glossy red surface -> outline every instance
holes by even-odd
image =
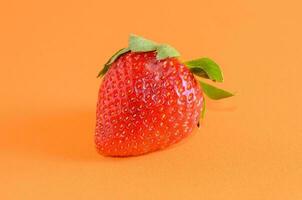
[[[142,154],[164,148],[179,141],[190,134],[197,125],[200,115],[203,103],[203,99],[202,92],[192,73],[182,64],[175,58],[170,58],[158,61],[155,52],[139,53],[134,53],[130,52],[123,55],[111,65],[100,86],[97,110],[96,133],[95,138],[97,149],[101,154],[113,156],[129,156]]]

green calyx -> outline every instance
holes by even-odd
[[[161,60],[167,58],[175,57],[179,57],[181,55],[180,54],[176,49],[169,45],[165,44],[160,44],[155,42],[133,34],[130,34],[128,42],[128,47],[126,48],[121,49],[114,54],[106,63],[103,68],[99,73],[97,77],[101,77],[107,72],[110,67],[111,64],[123,54],[129,52],[127,51],[136,52],[145,52],[156,51],[157,55],[157,60]]]
[[[214,82],[223,82],[223,75],[219,65],[212,60],[208,58],[198,58],[200,59],[196,59],[184,62],[184,63],[190,70],[195,75],[205,79],[208,79]],[[234,94],[225,90],[216,87],[205,82],[201,80],[198,80],[199,83],[203,91],[210,99],[217,100],[234,96]],[[205,114],[205,101],[204,99],[203,105],[203,109],[202,113],[201,118],[204,118]]]
[[[190,60],[192,61],[187,61],[184,63],[190,70],[190,71],[198,76],[217,82],[223,82],[223,77],[222,72],[219,66],[215,62],[208,58],[198,58],[200,59]]]
[[[130,51],[133,52],[147,52],[154,51],[158,54],[156,56],[157,60],[167,59],[165,58],[179,57],[180,53],[176,49],[171,46],[167,44],[160,44],[155,42],[133,34],[130,34],[128,42],[128,47],[121,49],[114,54],[106,63],[103,68],[99,73],[97,77],[102,77],[109,69],[112,63],[116,60],[122,55]],[[200,58],[196,59],[184,62],[184,63],[194,75],[198,76],[205,79],[208,79],[214,82],[223,82],[223,75],[219,65],[212,60],[208,58]],[[203,91],[208,97],[212,99],[217,100],[229,97],[234,96],[234,94],[206,83],[204,81],[198,80],[199,83]],[[205,111],[205,104],[204,102],[202,117],[203,118]]]
[[[128,48],[125,48],[121,49],[114,54],[105,64],[103,68],[99,73],[97,77],[101,77],[109,70],[110,66],[118,57],[127,52],[130,51]]]
[[[219,66],[215,62],[208,58],[199,58],[201,59],[197,59],[189,61],[184,62],[185,65],[189,68],[192,73],[202,78],[209,79],[213,81],[214,82],[223,82],[223,75],[221,70]],[[212,99],[217,100],[229,97],[234,96],[233,94],[224,90],[217,88],[202,81],[199,81],[200,85],[207,96]]]
[[[128,48],[133,52],[141,52],[156,51],[157,53],[157,60],[161,60],[170,57],[178,57],[181,55],[180,54],[176,49],[169,45],[165,44],[160,44],[133,34],[131,34],[129,38],[129,46]]]

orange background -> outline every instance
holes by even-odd
[[[270,0],[238,0],[232,1],[188,0],[181,3],[177,1],[146,1],[130,0],[121,2],[92,0],[78,1],[63,1],[13,0],[1,2],[0,11],[0,89],[0,134],[1,161],[0,168],[0,198],[4,200],[27,199],[202,199],[212,200],[287,199],[295,200],[302,199],[302,97],[301,93],[302,55],[302,22],[301,1],[287,0],[276,1]],[[207,55],[218,62],[224,70],[225,80],[223,87],[237,92],[236,97],[217,102],[208,101],[206,118],[201,129],[188,139],[170,149],[143,156],[123,159],[102,157],[96,153],[93,141],[97,92],[101,81],[96,76],[102,65],[117,49],[126,46],[129,33],[134,33],[157,41],[171,44],[181,52],[184,60]]]

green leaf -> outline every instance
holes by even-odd
[[[208,97],[212,99],[217,100],[233,96],[235,95],[227,91],[217,88],[202,81],[199,81],[201,87],[203,91]]]
[[[202,77],[208,79],[209,79],[209,77],[207,73],[202,69],[198,67],[191,67],[189,68],[192,73],[200,77]]]
[[[185,62],[185,66],[186,64],[188,68],[189,67],[192,72],[192,73],[197,72],[196,75],[200,76],[200,74],[202,75],[204,74],[200,73],[202,71],[206,73],[209,79],[213,80],[211,81],[223,82],[223,77],[222,72],[219,66],[212,60],[208,58],[201,58],[199,59],[193,60]],[[199,71],[195,68],[199,68],[200,69]],[[200,77],[204,77],[204,78],[206,77],[202,76]]]
[[[144,38],[133,34],[131,34],[129,38],[129,49],[133,52],[141,52],[156,51],[157,53],[157,59],[159,60],[164,59],[170,57],[176,57],[180,56],[180,54],[176,49],[169,45],[165,44],[159,44],[150,40]]]
[[[180,56],[179,52],[177,50],[170,46],[165,44],[159,44],[150,40],[144,38],[133,34],[130,34],[128,43],[129,47],[121,49],[112,56],[107,62],[99,73],[97,77],[102,77],[109,69],[111,64],[120,56],[125,53],[129,51],[136,52],[143,52],[156,51],[157,53],[157,59],[160,60],[169,57],[176,57]]]
[[[156,43],[152,41],[136,35],[132,34],[129,37],[129,49],[133,52],[140,52],[155,51],[157,47],[157,43]]]
[[[164,59],[170,57],[179,57],[180,55],[180,54],[176,49],[169,45],[165,44],[161,45],[158,45],[157,48],[157,59],[159,60]]]
[[[130,51],[129,48],[125,48],[121,49],[114,54],[106,63],[103,68],[99,73],[97,77],[101,77],[109,70],[110,66],[118,57],[127,52]]]

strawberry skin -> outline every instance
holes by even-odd
[[[110,68],[104,77],[100,87],[97,108],[97,117],[95,137],[95,141],[97,149],[102,155],[111,156],[132,156],[139,155],[165,148],[173,144],[178,142],[192,133],[193,129],[197,126],[203,107],[204,98],[200,86],[189,69],[176,58],[167,58],[160,60],[156,59],[156,51],[150,51],[148,52],[128,52],[122,55],[111,64]]]

